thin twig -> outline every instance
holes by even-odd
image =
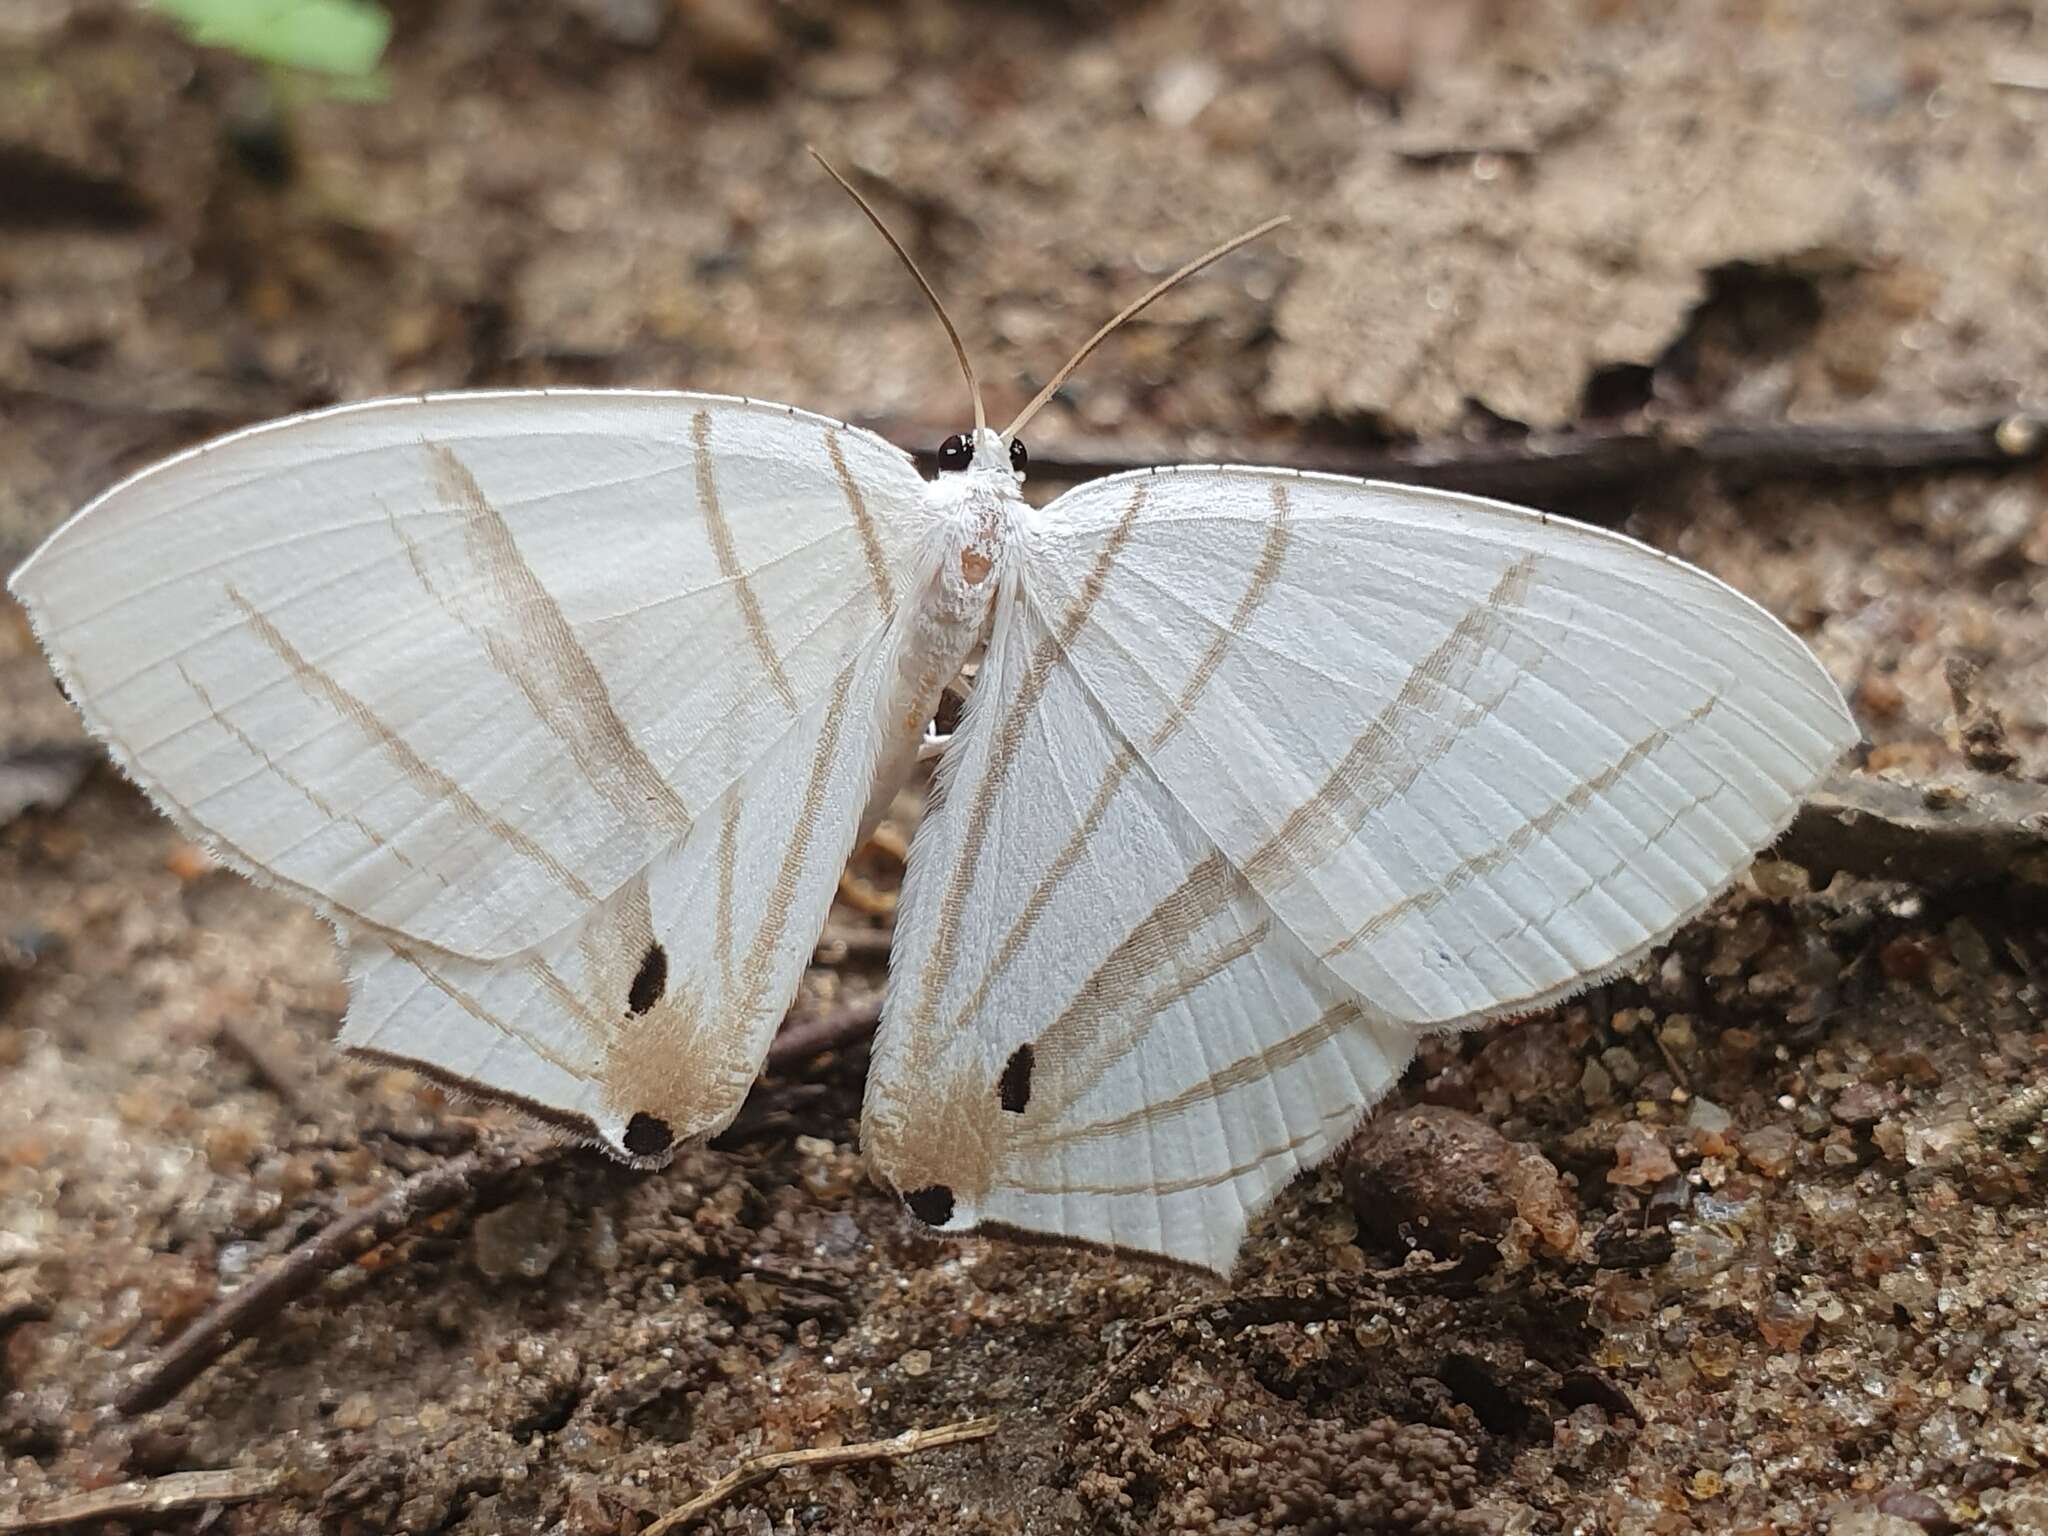
[[[826,1468],[880,1460],[892,1460],[926,1451],[987,1438],[995,1433],[1001,1421],[995,1417],[981,1417],[921,1430],[909,1430],[890,1438],[831,1447],[821,1447],[760,1454],[742,1461],[734,1470],[644,1530],[641,1536],[667,1536],[704,1517],[731,1497],[766,1480],[778,1471],[795,1467]]]
[[[1866,877],[1906,881],[1931,889],[1956,889],[2002,883],[2048,885],[2048,786],[1977,775],[1955,788],[1892,783],[1860,772],[1839,772],[1812,795],[1774,851],[1776,856],[1817,871],[1822,877],[1839,870]]]
[[[2048,419],[2016,413],[1955,427],[1897,425],[1665,423],[1635,430],[1543,432],[1480,442],[1452,439],[1373,448],[1318,445],[1280,436],[1270,440],[1207,441],[1195,452],[1184,442],[1150,442],[1070,436],[1032,448],[1032,472],[1065,481],[1177,463],[1268,464],[1543,502],[1662,479],[1687,468],[1708,468],[1738,480],[1832,478],[1915,471],[2012,468],[2034,462],[2048,452]],[[943,434],[890,423],[886,434],[929,457]]]
[[[11,1513],[0,1513],[0,1536],[118,1519],[133,1520],[215,1505],[256,1500],[277,1491],[284,1483],[284,1474],[278,1470],[229,1469],[180,1472],[149,1480],[128,1482],[59,1498]]]
[[[469,1152],[435,1165],[393,1187],[377,1199],[342,1216],[218,1302],[174,1340],[115,1400],[120,1412],[131,1417],[163,1405],[236,1344],[262,1330],[296,1300],[316,1289],[327,1277],[418,1222],[503,1179],[530,1163],[537,1152],[557,1150],[556,1144],[519,1142]]]
[[[239,1060],[292,1111],[303,1112],[307,1106],[307,1096],[298,1076],[277,1050],[256,1031],[252,1030],[231,1013],[221,1017],[216,1027],[214,1042],[217,1048]]]
[[[885,918],[893,917],[897,909],[899,897],[897,890],[883,888],[867,877],[849,868],[841,872],[836,896],[838,900],[867,916]]]
[[[853,958],[886,958],[890,952],[894,937],[893,930],[888,928],[851,928],[835,925],[827,927],[816,948],[816,958],[819,964],[836,965]]]
[[[881,997],[877,996],[864,1002],[833,1009],[810,1017],[788,1021],[780,1028],[768,1053],[767,1065],[778,1067],[805,1060],[864,1037],[873,1031],[881,1016]]]
[[[2048,93],[2048,58],[2011,54],[1994,64],[1989,76],[1991,83],[2002,88]]]
[[[1273,464],[1544,502],[1637,484],[1701,464],[1738,478],[1830,478],[1892,473],[2011,468],[2034,462],[2048,452],[2048,419],[2016,411],[1961,426],[1674,422],[1625,431],[1541,432],[1486,442],[1448,439],[1372,449],[1306,444],[1284,434],[1261,440],[1210,440],[1197,453],[1184,441],[1065,436],[1032,448],[1033,472],[1064,481],[1171,463]],[[301,408],[310,402],[282,392],[229,394],[217,386],[166,407],[161,383],[109,405],[105,380],[65,387],[50,371],[36,388],[0,388],[0,409],[59,402],[101,417],[162,417],[211,432]],[[891,420],[868,424],[932,464],[938,443],[960,427]],[[1995,83],[2022,90],[2044,88],[2031,65],[2017,65],[1994,74]]]

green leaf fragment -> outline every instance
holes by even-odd
[[[392,27],[389,13],[369,0],[151,0],[156,9],[177,21],[196,44],[227,48],[259,62],[341,78],[370,78],[388,43]]]

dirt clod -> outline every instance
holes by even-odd
[[[1458,1110],[1422,1104],[1375,1118],[1349,1147],[1343,1162],[1343,1181],[1361,1228],[1385,1246],[1399,1248],[1412,1241],[1438,1247],[1467,1231],[1491,1238],[1501,1236],[1517,1216],[1523,1217],[1557,1251],[1568,1251],[1578,1236],[1576,1213],[1555,1169],[1537,1150],[1507,1141],[1492,1124]]]

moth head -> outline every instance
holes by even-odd
[[[972,469],[985,472],[1005,466],[1017,484],[1023,483],[1028,463],[1028,454],[1021,440],[1012,440],[1005,444],[1000,434],[984,426],[970,433],[958,433],[946,438],[937,451],[938,468],[942,474],[960,473]]]

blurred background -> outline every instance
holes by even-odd
[[[343,399],[473,385],[649,385],[766,396],[871,426],[920,451],[969,423],[945,339],[897,261],[804,150],[831,155],[904,239],[956,316],[1002,421],[1120,304],[1192,254],[1274,213],[1293,222],[1174,292],[1105,347],[1033,426],[1034,491],[1095,467],[1201,457],[1429,473],[1625,528],[1710,567],[1798,629],[1856,704],[1875,771],[1919,785],[1981,770],[2025,787],[2048,771],[2048,147],[2048,19],[2023,0],[318,0],[0,0],[0,568],[123,473],[235,426]],[[495,1190],[475,1226],[431,1231],[152,1415],[116,1414],[116,1387],[225,1286],[475,1131],[466,1111],[401,1073],[339,1062],[327,1048],[344,996],[324,927],[216,871],[90,753],[14,607],[0,605],[0,1506],[201,1469],[275,1472],[265,1499],[167,1517],[167,1528],[632,1532],[746,1454],[1004,1410],[1005,1439],[896,1468],[825,1475],[720,1514],[718,1530],[1779,1531],[2048,1531],[2046,1222],[2023,1149],[1984,1176],[1947,1163],[1980,1110],[2044,1096],[2040,912],[2003,888],[1959,903],[1896,888],[1753,879],[1648,982],[1621,981],[1534,1023],[1445,1047],[1401,1102],[1478,1114],[1538,1158],[1575,1216],[1568,1232],[1528,1208],[1509,1287],[1383,1323],[1188,1353],[1080,1450],[1059,1429],[1137,1319],[1205,1292],[1102,1259],[927,1243],[861,1181],[852,1148],[860,1049],[769,1103],[762,1134],[643,1181],[582,1158]],[[1252,1289],[1397,1263],[1415,1236],[1371,1224],[1399,1169],[1305,1180],[1254,1239],[1241,1283]],[[840,953],[807,981],[808,1007],[874,996],[877,963]],[[1662,1258],[1587,1276],[1595,1232],[1664,1238]],[[887,889],[841,920],[885,927]]]

